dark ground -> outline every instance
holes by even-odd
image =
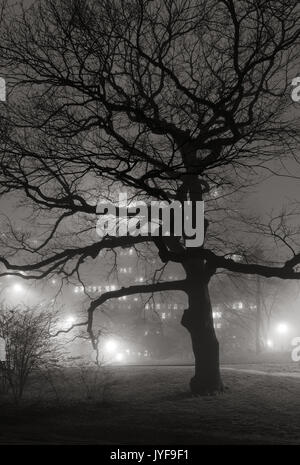
[[[6,403],[1,405],[0,429],[0,444],[6,444],[173,444],[300,444],[300,379],[293,379],[243,373],[225,370],[223,374],[224,380],[229,389],[224,394],[215,397],[195,398],[190,396],[187,390],[187,382],[192,373],[192,367],[115,367],[110,369],[104,385],[95,383],[94,390],[81,389],[80,382],[71,382],[56,389],[55,396],[45,402],[46,390],[37,399],[30,395],[20,407]],[[112,379],[116,384],[110,386]],[[101,390],[105,384],[105,393]]]

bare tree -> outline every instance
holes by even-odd
[[[16,307],[11,310],[2,306],[0,313],[0,336],[5,341],[6,359],[3,365],[3,375],[12,392],[15,401],[19,402],[23,395],[30,376],[37,369],[45,370],[56,364],[60,352],[58,343],[51,337],[51,331],[56,324],[56,318],[53,312],[43,312],[38,308],[24,308]]]
[[[228,204],[232,195],[247,185],[259,181],[263,170],[272,170],[276,161],[295,156],[299,129],[288,111],[291,101],[288,94],[288,86],[298,60],[300,22],[298,1],[214,0],[142,0],[126,1],[40,0],[29,9],[5,13],[0,34],[0,53],[9,86],[9,103],[1,108],[1,192],[4,197],[14,194],[31,216],[26,229],[12,225],[3,241],[2,274],[20,275],[20,271],[27,271],[26,279],[44,279],[55,273],[66,279],[79,278],[82,264],[99,256],[102,250],[118,251],[120,247],[146,247],[155,250],[163,263],[175,262],[182,267],[183,278],[171,282],[153,277],[147,282],[107,292],[91,302],[87,309],[87,328],[94,342],[93,315],[107,300],[134,294],[147,294],[166,291],[183,292],[188,296],[188,307],[183,314],[182,323],[190,333],[195,357],[195,374],[190,383],[194,394],[212,393],[223,389],[219,368],[219,348],[214,329],[208,286],[212,276],[219,270],[287,279],[300,279],[300,273],[294,267],[300,263],[300,252],[289,249],[286,254],[271,252],[269,262],[258,262],[247,254],[249,238],[239,233],[238,222],[242,217]],[[115,193],[123,189],[136,199],[193,202],[207,200],[204,246],[194,248],[186,247],[186,237],[153,237],[133,236],[96,238],[94,230],[97,213],[96,202],[100,199],[116,200]],[[31,242],[34,231],[39,230],[39,244]],[[234,253],[240,253],[244,260],[234,260]],[[219,192],[223,200],[214,197]]]

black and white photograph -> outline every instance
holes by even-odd
[[[0,446],[100,446],[96,455],[109,463],[196,463],[197,450],[206,446],[300,445],[300,3],[296,0],[0,0]]]

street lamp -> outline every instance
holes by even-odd
[[[122,362],[124,359],[124,354],[122,353],[118,353],[116,356],[116,361],[118,362]]]
[[[286,324],[288,323],[282,322],[278,324],[276,329],[277,329],[278,334],[284,335],[288,333],[289,329],[288,325]]]
[[[15,283],[12,287],[13,291],[17,293],[20,293],[24,291],[24,286],[23,288],[22,284],[18,283]]]
[[[287,335],[289,331],[289,327],[287,323],[285,322],[279,322],[276,328],[277,332],[280,337],[281,341],[281,350],[284,351],[287,347]]]
[[[74,316],[71,315],[67,317],[65,321],[66,323],[67,324],[71,326],[75,323],[76,319]]]
[[[109,353],[113,353],[117,350],[118,346],[118,344],[116,340],[110,339],[105,344],[105,350]]]

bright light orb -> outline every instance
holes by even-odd
[[[272,340],[270,339],[268,339],[267,342],[267,347],[272,348],[273,348],[274,344]]]
[[[15,283],[12,288],[14,292],[19,293],[23,292],[24,291],[24,287],[19,283]]]
[[[76,319],[74,316],[71,315],[67,317],[65,321],[66,321],[66,324],[71,325],[73,325],[75,323]]]
[[[282,335],[287,334],[287,333],[289,329],[287,324],[283,322],[282,322],[277,325],[277,332]]]
[[[113,353],[117,350],[118,346],[118,345],[117,341],[110,339],[112,340],[108,340],[105,344],[105,350],[109,353]]]
[[[117,362],[121,362],[124,361],[124,357],[125,358],[123,353],[118,353],[116,356],[116,360]]]

